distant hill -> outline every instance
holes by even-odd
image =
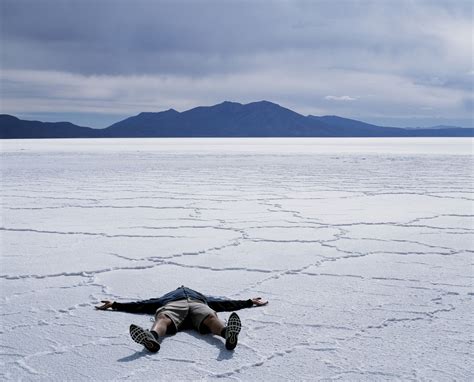
[[[182,112],[171,109],[161,112],[144,112],[118,122],[104,129],[93,129],[77,126],[66,122],[48,123],[33,121],[23,121],[8,115],[0,115],[0,138],[42,138],[109,137],[431,137],[474,137],[474,129],[470,128],[447,127],[439,126],[432,128],[406,128],[384,127],[336,116],[304,116],[274,103],[263,101],[244,104],[227,101],[217,105],[206,107],[198,107]]]
[[[390,127],[383,127],[366,123],[356,120],[334,116],[324,116],[320,117],[309,115],[308,118],[314,121],[320,121],[332,127],[330,131],[332,135],[345,136],[396,136],[406,133],[405,129]]]
[[[428,128],[416,127],[409,127],[405,128],[393,127],[379,126],[351,119],[334,116],[324,116],[320,117],[309,115],[308,118],[324,122],[332,127],[333,136],[388,137],[474,137],[474,128],[463,128],[452,126],[436,126]]]
[[[30,121],[22,120],[10,115],[0,114],[0,138],[81,138],[98,137],[100,134],[100,130],[78,126],[68,122],[50,122]]]
[[[354,137],[453,136],[474,136],[473,129],[453,128],[445,129],[437,127],[436,129],[408,129],[378,126],[350,119],[333,116],[316,117],[302,115],[273,103],[266,101],[243,104],[226,101],[220,104],[208,107],[199,107],[180,113],[172,109],[157,113],[142,113],[114,124],[104,130],[105,136],[150,137]]]
[[[128,118],[105,129],[105,134],[114,136],[118,134],[133,137],[157,136],[180,137],[250,137],[313,136],[326,136],[325,131],[331,128],[324,123],[315,121],[280,106],[266,101],[262,101],[243,105],[239,103],[227,102],[208,107],[197,107],[181,113],[171,110],[159,113],[142,113],[134,117]]]

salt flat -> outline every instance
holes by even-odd
[[[474,235],[472,139],[404,139],[204,139],[14,140],[1,142],[2,187],[0,296],[1,308],[1,375],[3,380],[242,380],[246,381],[291,380],[473,380],[473,267]],[[102,299],[125,301],[156,297],[183,284],[207,294],[241,298],[260,296],[270,299],[268,306],[239,311],[244,326],[236,352],[227,352],[220,338],[184,332],[165,338],[159,354],[148,354],[128,337],[129,323],[150,327],[150,316],[95,311],[92,307]]]

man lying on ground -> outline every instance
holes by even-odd
[[[130,325],[130,334],[132,339],[152,352],[157,352],[160,348],[160,338],[167,334],[173,334],[180,330],[191,327],[203,334],[211,332],[224,338],[226,348],[231,351],[236,347],[241,327],[240,317],[234,311],[230,316],[226,325],[218,317],[216,312],[225,311],[231,311],[258,306],[266,305],[269,301],[264,301],[259,297],[246,300],[235,300],[223,299],[204,295],[187,287],[182,286],[158,298],[133,302],[121,303],[106,300],[102,301],[103,305],[96,306],[96,309],[103,310],[110,308],[114,310],[135,313],[155,314],[155,320],[150,331],[133,324]]]

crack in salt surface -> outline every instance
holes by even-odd
[[[210,376],[218,378],[231,377],[236,374],[240,374],[246,370],[254,367],[258,367],[275,358],[284,357],[300,349],[307,349],[316,351],[330,352],[336,350],[333,348],[312,348],[313,344],[306,341],[296,344],[286,349],[274,352],[267,356],[263,356],[259,354],[260,359],[255,362],[244,364],[238,367],[228,371],[219,373],[215,373],[208,371]]]
[[[41,230],[26,228],[12,228],[0,227],[0,231],[21,232],[27,232],[45,234],[71,235],[99,236],[103,237],[112,238],[122,237],[135,238],[186,238],[186,236],[162,235],[147,235],[125,234],[109,234],[98,232],[85,232],[63,231],[45,230]]]
[[[416,314],[420,314],[422,316],[408,318],[406,317],[394,317],[386,319],[381,323],[377,325],[370,325],[366,327],[368,328],[361,330],[364,332],[368,330],[375,329],[381,329],[394,324],[405,322],[410,322],[422,320],[435,319],[439,317],[435,316],[439,313],[445,313],[454,311],[455,307],[451,304],[449,308],[445,308],[437,309],[433,311],[429,312],[416,312]]]
[[[109,254],[124,259],[136,261],[147,261],[153,263],[146,265],[128,266],[110,267],[97,270],[85,270],[74,272],[62,272],[51,274],[42,275],[38,274],[0,275],[0,277],[7,280],[26,279],[30,278],[35,279],[53,278],[63,276],[76,276],[89,277],[97,274],[121,270],[140,270],[152,268],[167,264],[171,259],[188,256],[198,256],[205,253],[222,250],[223,249],[240,245],[240,238],[233,240],[230,243],[219,246],[208,248],[200,251],[192,252],[184,252],[164,257],[154,256],[146,257],[138,259],[132,259],[112,253],[107,253]],[[176,263],[171,265],[173,265],[186,267],[186,265]],[[258,268],[255,272],[261,272]],[[225,269],[216,269],[216,270],[220,271]],[[194,266],[188,266],[191,268]],[[247,268],[241,268],[247,270]]]
[[[80,205],[63,205],[61,206],[35,207],[5,207],[5,209],[14,210],[51,210],[72,208],[89,209],[94,209],[92,210],[101,209],[145,209],[168,210],[195,210],[191,207],[179,206],[157,206],[147,205],[125,206],[101,205],[88,206]]]

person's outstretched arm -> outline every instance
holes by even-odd
[[[229,300],[212,297],[207,296],[208,303],[209,307],[217,312],[224,311],[233,311],[245,308],[249,308],[255,306],[263,306],[269,303],[265,300],[260,297],[256,297],[251,299],[245,300]]]
[[[102,305],[95,306],[96,309],[101,310],[107,310],[110,308],[113,310],[122,311],[132,313],[139,313],[154,314],[158,308],[160,308],[162,305],[159,299],[148,299],[150,300],[135,301],[137,302],[120,303],[112,301],[106,300],[102,300]]]

